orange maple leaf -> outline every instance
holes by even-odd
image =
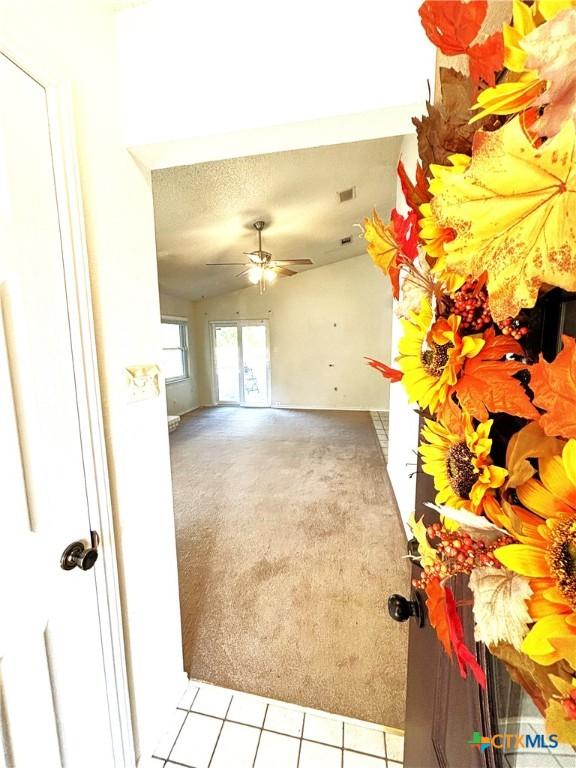
[[[470,77],[477,83],[483,81],[490,85],[495,85],[495,72],[503,69],[504,49],[502,32],[496,32],[480,43],[472,45],[473,40],[477,37],[487,13],[487,0],[472,0],[465,2],[458,0],[426,0],[419,9],[419,13],[423,27],[430,41],[439,48],[441,52],[449,56],[464,54],[469,55]]]
[[[468,669],[482,688],[486,687],[486,677],[475,656],[465,644],[463,626],[457,612],[457,606],[452,590],[448,587],[441,584],[440,579],[436,577],[426,584],[425,590],[427,597],[426,604],[430,623],[435,630],[438,638],[446,653],[450,657],[455,654],[461,677],[466,679]]]
[[[468,49],[470,73],[471,78],[477,83],[483,81],[490,86],[494,86],[496,81],[495,73],[501,71],[504,65],[504,46],[502,32],[496,32],[481,43],[473,45]]]
[[[438,578],[434,578],[427,583],[425,589],[427,597],[426,604],[428,612],[428,617],[431,625],[435,630],[439,640],[448,656],[452,657],[452,646],[450,638],[450,633],[446,608],[446,593]]]
[[[525,363],[502,359],[505,355],[510,353],[519,355],[523,353],[521,345],[505,335],[497,336],[493,330],[485,332],[486,343],[478,355],[466,361],[460,377],[453,390],[457,397],[461,407],[479,421],[486,421],[491,413],[502,412],[533,420],[538,418],[539,414],[519,381],[512,376],[528,367]]]
[[[576,341],[571,337],[563,335],[563,349],[552,362],[548,363],[541,357],[538,363],[531,367],[531,379],[530,386],[534,393],[534,404],[547,412],[540,416],[539,424],[548,436],[561,436],[567,438],[576,438]]]
[[[468,48],[479,32],[487,12],[487,0],[471,0],[465,3],[460,0],[425,0],[419,9],[419,13],[423,27],[428,37],[444,54],[451,56],[466,53]]]

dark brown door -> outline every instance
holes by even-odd
[[[479,749],[468,743],[474,731],[486,734],[491,732],[489,704],[490,689],[483,693],[471,675],[465,680],[460,677],[456,662],[446,656],[426,615],[424,626],[420,627],[415,618],[409,621],[409,637],[404,768],[486,768],[495,764],[492,749],[481,755]],[[419,461],[416,502],[417,518],[423,513],[427,525],[438,520],[438,515],[423,504],[436,496],[430,476],[422,473]],[[475,649],[472,608],[466,604],[459,609],[464,628],[466,642],[469,648]],[[471,596],[464,577],[450,581],[457,603],[470,600]],[[486,665],[485,655],[482,647],[478,645],[477,652],[480,663]],[[412,577],[418,578],[421,570],[415,564]]]

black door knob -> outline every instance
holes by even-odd
[[[397,594],[391,595],[388,599],[388,610],[392,619],[398,622],[403,622],[413,617],[417,620],[420,627],[424,626],[424,618],[425,614],[422,600],[418,592],[414,592],[412,601],[407,599],[401,595]]]
[[[76,541],[69,545],[64,551],[61,557],[60,564],[62,569],[67,570],[71,570],[77,567],[84,571],[90,570],[94,565],[98,558],[98,548],[99,538],[97,532],[91,531],[92,546],[88,547],[81,541]]]

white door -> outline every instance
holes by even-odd
[[[90,541],[87,493],[65,282],[59,212],[57,207],[45,88],[0,53],[0,765],[21,768],[108,768],[118,764],[114,757],[97,601],[95,571],[103,566],[100,559],[92,570],[62,570],[60,560],[65,547],[75,540]]]
[[[270,407],[270,364],[268,324],[264,319],[260,321],[247,321],[212,323],[212,342],[216,401],[221,405],[240,405],[250,407]]]

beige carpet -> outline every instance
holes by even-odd
[[[405,541],[394,507],[390,485],[369,413],[209,408],[191,413],[171,436],[171,444],[185,667],[191,677],[227,687],[396,727],[403,727],[408,626],[394,623],[387,615],[387,596],[394,591],[407,592],[409,580]]]

